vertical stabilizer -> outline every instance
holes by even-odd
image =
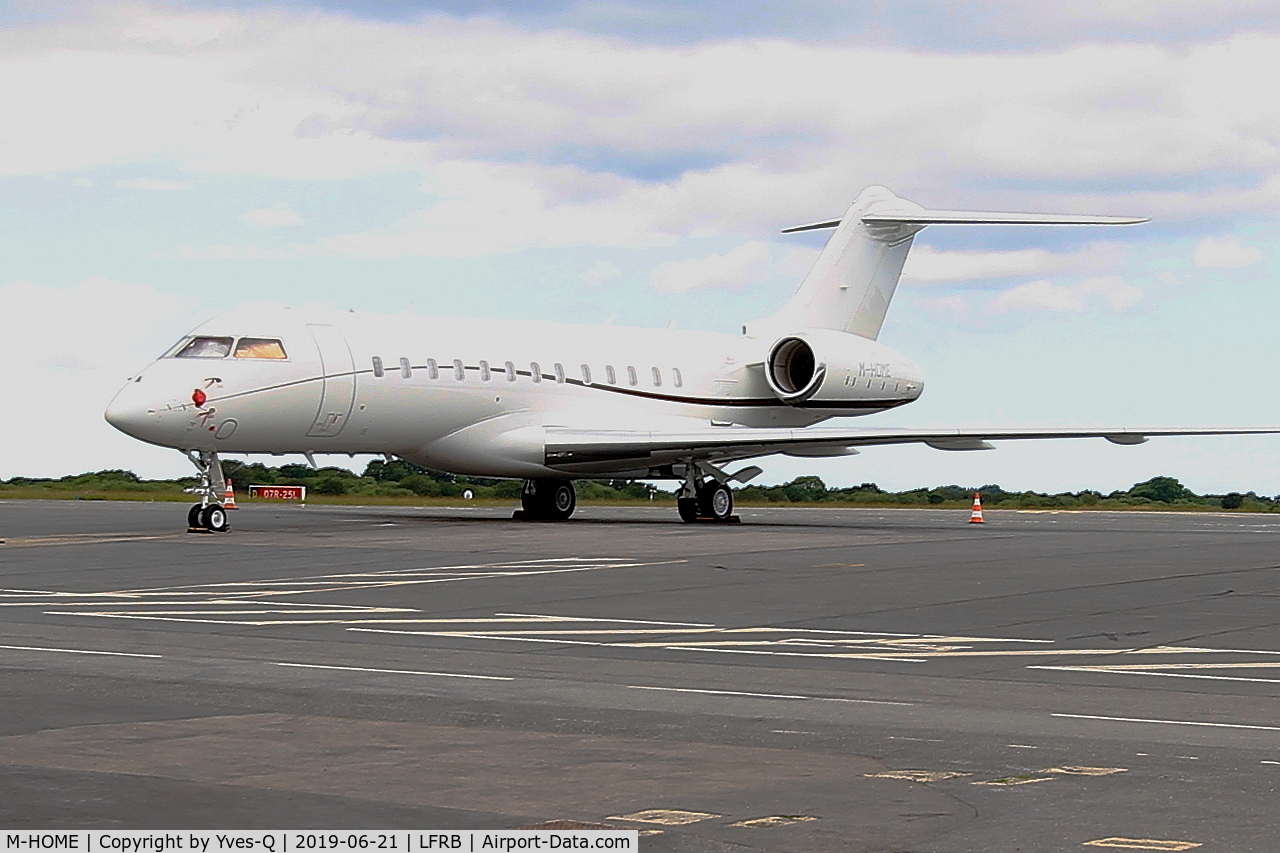
[[[864,190],[852,204],[794,296],[781,311],[766,321],[769,326],[779,325],[789,328],[821,328],[853,333],[871,339],[877,339],[914,236],[924,225],[902,221],[866,222],[863,218],[875,214],[906,214],[924,209],[900,198],[884,187],[874,186]],[[833,223],[818,223],[790,230],[830,227]]]
[[[789,228],[784,233],[824,228],[836,229],[796,293],[780,312],[754,325],[790,331],[805,329],[832,329],[876,340],[884,321],[915,234],[930,224],[1117,225],[1145,222],[1143,218],[1065,214],[1014,213],[953,210],[929,210],[900,198],[885,187],[871,186],[860,193],[842,219]]]

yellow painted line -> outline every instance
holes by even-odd
[[[1143,839],[1112,837],[1083,842],[1083,846],[1091,846],[1113,848],[1174,851],[1181,851],[1190,850],[1202,846],[1202,843],[1197,842],[1173,840]]]
[[[31,547],[46,546],[100,544],[123,542],[155,540],[173,540],[185,538],[186,534],[134,535],[108,535],[98,536],[87,535],[75,536],[26,538],[9,539],[7,545],[11,547]]]

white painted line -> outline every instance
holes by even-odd
[[[807,700],[815,697],[799,695],[777,694],[731,691],[684,688],[664,687],[632,685],[624,685],[629,688],[634,689],[715,695],[740,696],[747,697],[798,700]]]
[[[1276,765],[1280,765],[1280,761],[1261,760],[1260,763],[1265,764]]]
[[[827,658],[877,660],[920,663],[928,662],[925,658],[919,658],[873,654],[864,654],[842,653],[837,654],[794,652],[785,652],[762,650],[730,649],[720,648],[669,645],[660,647],[666,649],[698,652],[759,655],[791,656],[813,658]],[[626,647],[638,647],[633,644]]]
[[[1253,678],[1238,676],[1222,676],[1186,673],[1160,672],[1133,670],[1121,670],[1092,667],[1082,667],[1028,666],[1027,669],[1036,669],[1126,675],[1153,676],[1195,679],[1261,683],[1280,683],[1280,679]]]
[[[501,636],[495,637],[482,635],[478,636],[464,633],[452,633],[413,631],[402,630],[349,627],[347,631],[409,635],[428,637],[466,638],[492,640],[544,643],[585,645],[592,646],[617,646],[614,644],[597,642],[521,637]]]
[[[0,645],[0,649],[66,653],[73,654],[98,655],[160,659],[163,655],[153,654],[128,653],[108,651],[59,648],[31,647],[8,645]]]
[[[1052,717],[1109,721],[1160,724],[1256,730],[1275,731],[1280,731],[1280,727],[1194,721],[1184,721],[1137,718],[1126,718],[1105,716],[1053,713]]]
[[[298,663],[278,662],[276,666],[300,668],[350,671],[393,674],[445,677],[484,680],[513,681],[513,677],[500,677],[469,674],[423,671],[413,671],[358,667],[323,665]]]
[[[872,700],[829,697],[809,697],[817,701],[840,702],[848,703],[903,706],[913,706],[917,703],[882,700]]]
[[[496,613],[496,617],[510,617],[527,618],[552,621],[591,622],[637,624],[672,626],[707,628],[717,627],[712,623],[698,623],[640,620],[557,616],[517,613]],[[487,621],[499,621],[497,620],[483,620]]]

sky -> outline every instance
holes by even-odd
[[[191,467],[177,452],[143,445],[110,429],[100,414],[121,383],[205,318],[245,303],[321,305],[360,310],[731,331],[782,306],[812,263],[827,234],[779,234],[782,227],[837,217],[864,186],[881,184],[926,207],[1150,216],[1150,224],[1110,228],[932,226],[919,235],[880,339],[920,363],[928,378],[923,398],[901,410],[848,422],[860,426],[1280,426],[1274,385],[1280,197],[1280,0],[1208,4],[1183,0],[949,2],[558,0],[92,2],[7,0],[0,7],[0,401],[0,479],[127,467],[148,478],[186,475]],[[1113,491],[1157,475],[1175,476],[1195,491],[1280,493],[1280,437],[1163,439],[1127,448],[1097,440],[1001,443],[996,451],[960,453],[917,447],[874,448],[838,461],[769,457],[758,483],[817,473],[831,486],[875,482],[886,488],[997,483],[1008,489]]]

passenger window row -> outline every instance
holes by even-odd
[[[568,381],[565,369],[561,363],[554,363],[552,375],[544,375],[539,362],[532,362],[528,371],[518,370],[512,361],[504,361],[501,366],[492,365],[488,360],[480,360],[478,367],[481,381],[492,382],[495,374],[512,383],[521,375],[526,375],[536,384],[548,378],[561,385]],[[441,370],[437,359],[428,359],[425,366],[430,380],[440,379]],[[379,379],[385,375],[386,369],[383,359],[378,356],[372,356],[372,374]],[[398,360],[400,377],[407,379],[412,378],[413,369],[408,358],[402,357]],[[653,387],[662,387],[664,379],[663,371],[657,367],[650,367],[649,377]],[[626,366],[626,384],[632,387],[639,386],[639,373],[635,366]],[[618,373],[613,365],[606,365],[603,373],[607,385],[618,385]],[[464,381],[466,368],[461,360],[454,359],[452,364],[454,380]],[[586,385],[593,385],[593,374],[590,365],[584,363],[580,365],[581,382]],[[680,369],[672,367],[670,371],[672,385],[678,388],[683,387],[683,378]]]

